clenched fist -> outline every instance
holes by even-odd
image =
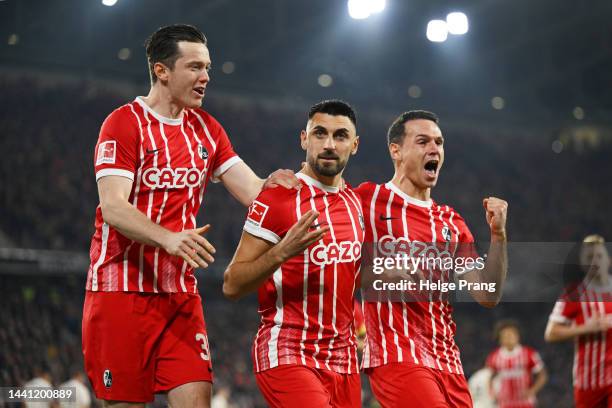
[[[494,197],[490,197],[483,199],[483,206],[485,210],[486,218],[488,224],[490,228],[491,234],[505,236],[506,230],[506,223],[508,203],[501,199]]]

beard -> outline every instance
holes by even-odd
[[[341,160],[338,156],[332,155],[320,155],[317,157],[309,156],[307,160],[309,165],[317,174],[328,177],[332,177],[337,175],[342,172],[345,167],[347,163],[347,160]],[[328,162],[325,164],[321,163],[318,159],[337,159],[333,162]]]

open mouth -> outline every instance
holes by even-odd
[[[433,159],[426,162],[424,166],[424,169],[427,175],[431,177],[435,177],[438,169],[439,164],[438,160]]]
[[[205,92],[205,87],[197,87],[193,88],[193,91],[199,95],[199,96],[203,97]]]

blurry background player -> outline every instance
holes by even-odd
[[[233,259],[225,272],[223,291],[227,297],[235,299],[257,290],[259,297],[259,309],[262,319],[252,347],[256,380],[260,390],[271,407],[361,407],[361,393],[354,321],[354,297],[364,235],[363,218],[358,196],[349,188],[339,189],[343,171],[350,157],[357,152],[358,144],[355,115],[351,107],[342,101],[332,100],[316,104],[310,110],[306,127],[301,133],[301,146],[306,152],[306,164],[297,175],[302,184],[301,190],[279,188],[264,190],[250,207],[242,236]]]
[[[151,81],[150,93],[114,110],[102,124],[94,160],[100,203],[96,210],[95,232],[91,245],[91,257],[83,315],[83,351],[87,373],[98,398],[106,400],[106,405],[117,405],[119,401],[141,404],[153,400],[154,393],[167,392],[170,405],[177,407],[204,407],[210,405],[212,371],[206,329],[193,268],[209,266],[215,249],[202,235],[209,227],[196,228],[195,221],[208,180],[220,180],[242,204],[249,205],[265,184],[235,153],[224,129],[213,117],[200,108],[209,80],[210,59],[205,36],[193,26],[175,25],[158,29],[146,43]],[[290,185],[286,171],[284,181]]]
[[[512,320],[503,320],[497,324],[494,332],[500,346],[488,355],[486,364],[492,371],[489,386],[489,392],[494,396],[499,408],[534,408],[536,404],[536,396],[546,383],[548,378],[547,373],[539,353],[531,347],[520,344],[520,333],[518,323]],[[494,391],[493,382],[496,378],[499,382],[498,389]]]
[[[460,359],[458,348],[454,340],[455,326],[452,316],[452,306],[446,301],[438,301],[437,296],[429,301],[413,302],[369,301],[365,298],[364,309],[367,332],[367,342],[364,354],[363,366],[370,378],[373,393],[384,407],[406,406],[417,407],[470,407],[472,403]],[[378,243],[384,237],[386,241],[398,243],[407,241],[424,243],[429,248],[421,254],[439,250],[439,243],[454,244],[455,256],[478,258],[473,246],[473,237],[461,216],[448,206],[435,203],[431,198],[431,190],[436,184],[444,159],[443,137],[435,114],[424,111],[412,111],[401,114],[388,130],[388,146],[395,170],[394,178],[386,184],[363,183],[356,190],[361,196],[366,222],[366,242]],[[471,291],[473,298],[485,306],[493,306],[499,301],[507,267],[506,238],[506,222],[507,202],[490,196],[482,201],[491,236],[491,244],[483,271],[468,271],[461,278],[473,282],[495,282],[498,290],[492,293],[484,291]],[[439,276],[438,279],[453,279],[448,276]]]
[[[485,365],[472,374],[468,380],[468,386],[473,402],[473,408],[497,408],[497,406],[491,392],[491,388],[493,388],[493,395],[498,389],[499,382],[494,379],[492,380],[492,370]]]
[[[608,338],[612,333],[612,281],[610,277],[610,256],[606,248],[604,237],[597,235],[589,235],[584,239],[579,252],[579,258],[577,262],[570,261],[570,266],[575,265],[581,269],[583,278],[578,284],[570,284],[555,305],[546,328],[545,339],[550,342],[573,340],[575,344],[573,371],[574,397],[577,408],[612,407],[612,337]]]

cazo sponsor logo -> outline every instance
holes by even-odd
[[[200,170],[196,168],[153,168],[146,169],[143,175],[143,181],[145,185],[151,188],[174,188],[197,187],[201,185],[204,179],[207,170]]]
[[[316,265],[322,266],[334,263],[356,262],[360,259],[361,253],[362,243],[357,241],[345,241],[338,243],[334,242],[327,244],[320,243],[310,250],[310,261]]]

